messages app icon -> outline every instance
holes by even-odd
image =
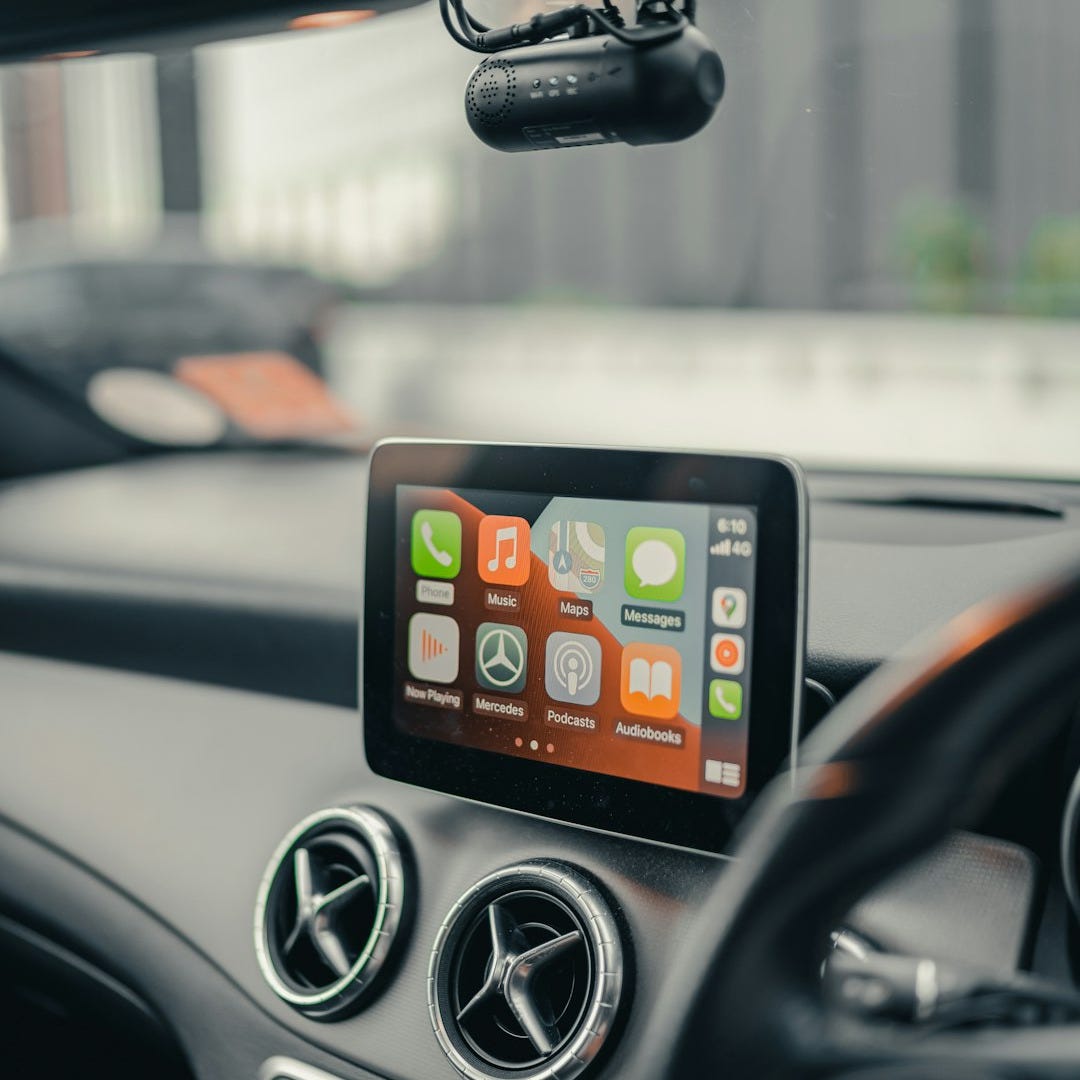
[[[675,529],[639,526],[631,529],[627,535],[624,580],[626,593],[633,598],[672,603],[682,596],[685,578],[685,540],[683,534]]]

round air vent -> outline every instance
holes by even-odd
[[[404,865],[395,835],[387,820],[369,808],[353,807],[322,810],[304,820],[286,836],[271,859],[259,889],[255,921],[255,946],[260,968],[268,984],[279,997],[309,1017],[326,1020],[337,1018],[356,1006],[386,963],[401,925],[406,889]]]
[[[619,933],[607,905],[594,886],[580,872],[563,864],[537,861],[506,868],[487,877],[461,897],[442,924],[433,949],[429,969],[429,1006],[436,1036],[454,1067],[470,1080],[510,1077],[523,1080],[540,1076],[571,1080],[590,1064],[611,1032],[623,990],[623,956]]]
[[[481,125],[493,125],[499,123],[509,112],[516,96],[516,74],[513,64],[505,60],[489,60],[480,64],[472,74],[466,89],[467,108],[471,118]]]

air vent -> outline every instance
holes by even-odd
[[[502,869],[481,881],[460,899],[440,928],[429,966],[429,1001],[436,1036],[452,1064],[469,1080],[511,1076],[523,1080],[543,1076],[570,1080],[590,1064],[613,1028],[622,992],[623,960],[620,937],[608,906],[593,885],[580,872],[563,864],[539,861]]]
[[[270,860],[259,891],[255,922],[255,947],[262,974],[276,995],[309,1017],[325,1020],[336,1019],[357,1006],[385,966],[401,926],[406,890],[404,867],[395,834],[386,819],[369,808],[354,807],[323,810],[304,820],[285,838]]]
[[[471,77],[466,89],[467,109],[473,119],[482,125],[495,125],[504,119],[512,107],[516,94],[516,74],[513,64],[504,60],[489,60],[480,64]]]

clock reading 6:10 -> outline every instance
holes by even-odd
[[[730,518],[722,517],[717,519],[716,526],[718,532],[723,535],[730,534],[737,536],[745,536],[748,530],[748,523],[746,519],[742,518]]]

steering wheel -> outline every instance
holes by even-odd
[[[967,820],[994,794],[1018,762],[1051,738],[1067,710],[1051,708],[1080,684],[1080,569],[1074,575],[1023,595],[978,606],[956,619],[921,652],[881,667],[835,709],[803,747],[794,777],[782,778],[763,794],[747,822],[735,861],[725,870],[678,954],[645,1042],[651,1056],[640,1075],[673,1080],[704,1076],[759,1080],[776,1077],[1080,1076],[1080,1026],[919,1033],[913,1028],[854,1016],[831,1005],[820,978],[832,931],[864,892]]]

